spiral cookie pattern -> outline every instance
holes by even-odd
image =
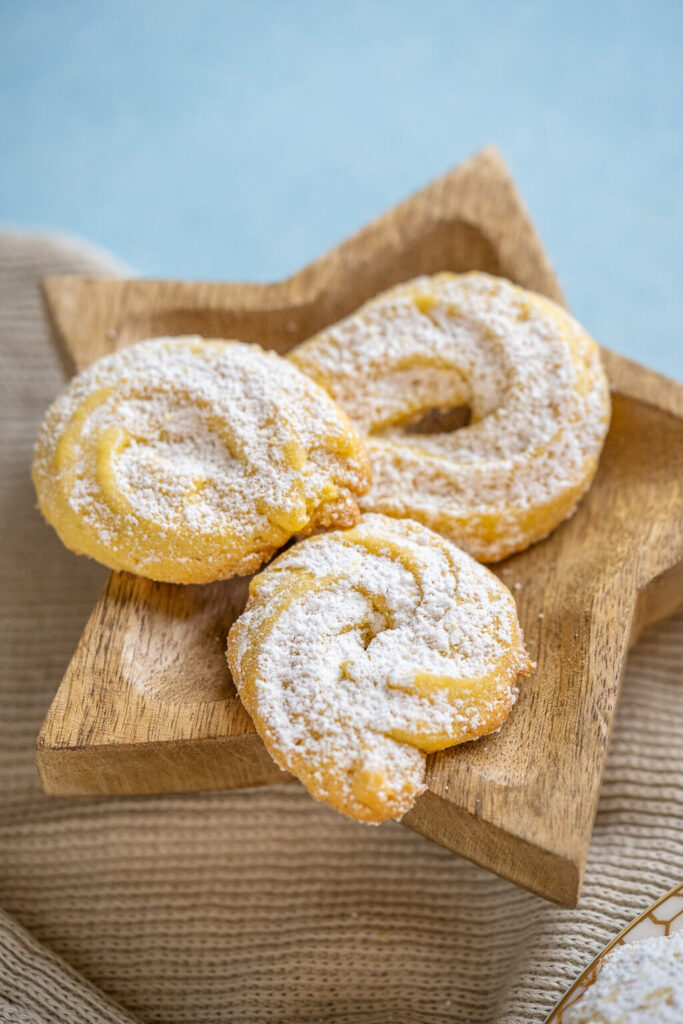
[[[229,631],[228,660],[237,689],[271,755],[281,767],[295,774],[318,799],[355,818],[371,823],[403,816],[424,788],[426,754],[496,730],[506,720],[516,696],[516,678],[530,669],[512,595],[492,573],[454,545],[416,522],[369,514],[354,528],[312,537],[295,544],[253,579],[246,610]]]
[[[368,486],[368,464],[362,445],[347,417],[316,384],[279,356],[239,342],[184,337],[151,339],[104,358],[74,378],[47,413],[37,438],[33,474],[41,510],[67,546],[114,568],[169,582],[205,582],[254,571],[295,533],[306,533],[320,526],[351,526],[359,517],[356,496]]]
[[[547,535],[572,512],[594,476],[609,423],[609,389],[597,346],[569,314],[550,300],[489,275],[478,272],[421,277],[383,293],[344,320],[297,347],[288,358],[329,392],[365,435],[372,468],[372,486],[360,503],[363,510],[417,519],[457,543],[481,561],[497,561]],[[458,430],[429,433],[416,432],[416,424],[427,412],[470,406],[470,424]]]

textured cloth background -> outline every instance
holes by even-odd
[[[35,509],[29,469],[36,424],[63,381],[41,308],[37,283],[50,272],[112,273],[120,268],[102,254],[68,242],[7,236],[0,238],[0,434],[4,451],[0,493],[3,520],[0,718],[0,920],[0,1021],[27,1024],[142,1021],[181,1024],[280,1022],[515,1024],[541,1023],[566,986],[620,928],[683,877],[683,686],[679,677],[683,651],[683,616],[647,633],[630,657],[580,904],[574,911],[558,909],[392,823],[374,830],[348,821],[292,786],[249,792],[115,799],[54,800],[43,796],[31,757],[34,738],[107,571],[66,551]]]

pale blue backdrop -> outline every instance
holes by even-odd
[[[683,3],[600,0],[494,2],[269,0],[239,3],[214,0],[0,0],[0,220],[12,226],[51,228],[78,234],[110,249],[144,275],[270,280],[287,275],[369,219],[489,141],[500,146],[527,201],[575,312],[602,343],[671,374],[683,377]]]

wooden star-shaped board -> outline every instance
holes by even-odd
[[[673,610],[683,599],[681,488],[683,477],[683,388],[610,352],[603,352],[613,391],[613,422],[594,485],[574,516],[544,541],[494,568],[516,596],[527,643],[536,667],[502,732],[429,757],[428,788],[402,823],[544,897],[569,906],[578,900],[622,671],[630,642],[643,627]],[[291,781],[270,759],[231,683],[224,656],[226,634],[246,599],[246,581],[239,579],[202,586],[167,585],[116,572],[110,579],[88,623],[41,730],[36,747],[37,765],[48,794],[137,794],[254,786]],[[47,280],[45,292],[55,338],[70,373],[111,351],[152,335],[192,333],[253,341],[281,352],[350,312],[378,291],[421,273],[478,269],[501,275],[562,302],[560,289],[509,175],[496,153],[487,149],[403,203],[286,281],[265,285],[60,277]]]

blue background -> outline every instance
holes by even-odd
[[[656,2],[420,2],[256,2],[125,0],[0,0],[0,218],[6,225],[60,229],[106,246],[143,275],[265,280],[286,276],[386,208],[490,141],[499,145],[527,202],[575,313],[602,343],[672,375],[683,376],[683,4]]]

